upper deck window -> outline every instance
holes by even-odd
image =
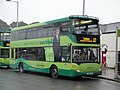
[[[73,25],[72,23],[73,27],[73,32],[77,34],[81,34],[94,35],[99,35],[100,34],[99,31],[98,20],[90,19],[73,19]]]
[[[64,21],[66,22],[62,22],[60,28],[61,26],[61,35],[68,35],[68,34],[70,31],[70,21]]]

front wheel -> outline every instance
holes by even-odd
[[[57,66],[52,66],[50,70],[50,74],[52,78],[57,78],[58,76],[58,70]]]
[[[20,63],[19,66],[19,72],[22,73],[24,72],[23,63]]]

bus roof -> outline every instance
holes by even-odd
[[[93,16],[81,15],[72,15],[68,17],[71,19],[90,19],[95,20],[99,20],[99,18]]]
[[[11,29],[13,30],[11,31],[14,31],[24,29],[35,27],[42,26],[50,24],[59,22],[69,20],[69,17],[65,17],[67,18],[63,18],[49,21],[41,23],[37,23],[29,25],[19,27]]]
[[[41,26],[47,25],[50,24],[64,21],[72,19],[89,19],[98,20],[98,21],[100,20],[96,17],[84,15],[85,16],[81,15],[71,15],[71,16],[59,19],[49,21],[41,23],[37,23],[29,25],[19,27],[15,28],[12,29],[12,31],[20,30],[30,28]]]

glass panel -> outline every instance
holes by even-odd
[[[26,48],[19,48],[21,49],[16,49],[16,58],[22,58],[27,59],[26,56],[27,52],[26,54],[27,51]]]
[[[82,62],[99,62],[99,48],[87,47],[73,47],[73,55],[72,59],[73,57],[73,62],[79,63]]]
[[[44,29],[38,30],[38,37],[46,37],[53,36],[54,33],[53,28],[48,28]]]
[[[26,31],[28,30],[22,30],[20,31],[19,32],[19,40],[21,40],[26,39]]]
[[[68,35],[68,32],[70,32],[70,21],[64,21],[66,22],[62,22],[61,25],[61,35]]]
[[[73,33],[80,34],[94,35],[99,35],[100,34],[98,25],[98,21],[96,20],[86,20],[77,19],[73,20],[73,25],[74,29],[73,27]]]
[[[11,58],[14,58],[14,49],[11,49]]]
[[[10,41],[10,33],[1,33],[1,40],[6,41]]]
[[[13,32],[11,32],[11,41],[15,40],[15,33]]]
[[[15,31],[11,33],[11,39],[12,41],[17,40],[18,40],[18,33],[20,32],[17,31]]]
[[[15,31],[15,40],[18,40],[19,31]]]
[[[38,33],[36,28],[30,28],[32,29],[28,29],[27,32],[27,39],[29,39],[36,38],[37,34]]]
[[[70,62],[70,50],[69,49],[71,48],[66,47],[62,47],[62,60],[60,61],[65,62]]]
[[[40,59],[41,61],[45,61],[46,60],[45,57],[45,50],[43,46],[41,49],[40,47],[41,52],[40,55]]]
[[[16,52],[17,56],[16,54],[17,58],[23,58],[27,60],[36,60],[45,61],[45,52],[44,48],[19,48],[21,49],[17,49]]]
[[[29,48],[25,49],[28,51],[26,51],[27,55],[26,53],[27,60],[36,60],[36,48]]]
[[[1,49],[1,58],[9,58],[9,49]]]
[[[36,48],[36,57],[37,59],[35,60],[45,61],[45,49],[43,48],[38,47],[40,48]]]

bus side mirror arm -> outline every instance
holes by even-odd
[[[69,52],[71,49],[72,43],[68,43],[68,46],[67,47]]]

